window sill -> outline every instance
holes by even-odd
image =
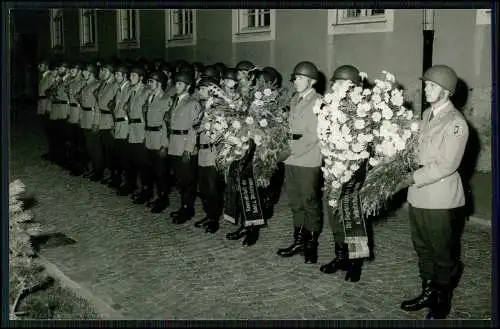
[[[91,44],[93,45],[81,45],[80,47],[80,51],[83,52],[94,52],[98,51],[98,48],[96,44]]]
[[[140,47],[140,43],[137,41],[122,41],[117,43],[117,48],[120,49],[139,49]]]
[[[196,40],[193,38],[189,38],[187,39],[177,39],[167,40],[166,44],[166,48],[182,47],[187,46],[195,46],[196,44]]]
[[[365,17],[346,19],[337,19],[338,10],[334,9],[328,11],[328,35],[354,34],[375,33],[386,33],[394,31],[394,10],[388,9],[385,14],[378,17]]]
[[[251,31],[234,34],[233,33],[232,40],[233,43],[254,42],[271,41],[275,40],[275,33],[272,32],[274,31]]]
[[[51,52],[54,53],[64,53],[64,47],[62,46],[54,46],[52,47],[51,48]]]

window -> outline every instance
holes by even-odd
[[[335,9],[333,10],[328,10],[328,34],[332,35],[339,34],[369,33],[384,32],[392,32],[394,23],[394,10],[382,9]]]
[[[479,25],[490,25],[491,23],[491,9],[479,9],[477,10],[476,11],[476,24]]]
[[[96,9],[80,9],[80,44],[81,50],[86,50],[97,51],[97,30]]]
[[[139,10],[119,9],[117,11],[117,34],[118,48],[122,49],[139,48],[140,46],[140,33]]]
[[[275,40],[275,20],[276,10],[272,9],[248,9],[243,10],[232,10],[232,18],[233,42],[242,42],[265,41]]]
[[[51,41],[51,46],[53,49],[62,50],[64,49],[64,43],[63,24],[64,26],[63,19],[63,9],[50,9],[50,19]]]
[[[175,10],[165,10],[166,43],[166,47],[188,46],[192,46],[196,44],[196,10],[192,9],[177,9]]]

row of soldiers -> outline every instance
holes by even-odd
[[[224,188],[230,191],[237,180],[227,179],[226,184],[215,166],[216,148],[208,134],[200,129],[204,112],[212,110],[204,107],[210,86],[220,86],[229,98],[237,100],[256,79],[271,81],[278,87],[281,83],[281,75],[271,67],[259,70],[249,61],[240,62],[233,70],[220,63],[208,66],[198,63],[177,62],[173,66],[158,60],[153,70],[143,63],[114,63],[69,64],[63,61],[53,68],[46,62],[40,62],[40,77],[38,112],[44,119],[50,151],[43,157],[68,169],[74,176],[82,175],[116,188],[118,195],[131,195],[135,204],[147,204],[155,214],[168,208],[171,189],[175,184],[181,196],[181,208],[170,214],[176,224],[184,223],[194,217],[194,204],[198,188],[206,216],[194,224],[212,233],[217,232],[224,205]],[[316,101],[322,97],[313,89],[319,78],[319,70],[313,63],[305,61],[297,64],[292,73],[292,81],[295,91],[289,106],[289,143],[291,152],[281,166],[293,218],[293,244],[277,250],[279,256],[289,257],[299,254],[303,255],[305,263],[316,263],[318,256],[318,239],[323,227],[322,198],[322,157],[316,130],[318,122],[313,110]],[[404,302],[401,307],[409,312],[430,306],[430,319],[447,317],[451,301],[449,285],[459,275],[450,273],[460,261],[450,254],[449,246],[441,246],[439,256],[430,253],[432,246],[411,232],[421,264],[421,276],[424,281],[422,295]],[[453,70],[439,66],[430,69],[423,78],[426,83],[426,97],[431,106],[429,113],[434,113],[435,108],[447,114],[446,120],[437,121],[444,131],[452,130],[446,137],[460,145],[453,164],[460,162],[463,152],[462,147],[467,138],[463,121],[447,98],[454,92],[457,77]],[[363,259],[351,257],[349,247],[346,243],[343,220],[338,213],[328,213],[327,217],[335,240],[334,259],[319,268],[324,273],[345,272],[345,280],[357,282],[360,278]],[[422,182],[423,178],[437,175],[418,176],[435,169],[422,158],[436,156],[432,152],[428,155],[418,154],[421,166],[417,171],[411,172],[403,183],[411,187],[411,215],[418,211],[437,214],[435,220],[447,222],[447,217],[433,209],[441,209],[439,205],[433,205],[426,209],[427,188],[444,181]],[[247,226],[243,219],[237,231],[227,234],[227,239],[239,239],[245,237],[243,244],[255,244],[260,227]],[[348,80],[362,87],[359,70],[351,65],[343,65],[335,70],[331,81]],[[456,184],[450,187],[458,191],[458,197],[444,207],[453,211],[463,206],[461,187]],[[270,194],[278,195],[283,181],[278,173],[271,181]],[[439,229],[441,237],[448,232],[449,227],[443,224]],[[459,238],[453,237],[446,240],[454,246],[460,243]]]

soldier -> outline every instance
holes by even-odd
[[[334,259],[330,262],[320,267],[321,272],[329,274],[335,273],[340,270],[346,271],[345,280],[356,282],[360,280],[363,262],[363,259],[349,259],[348,246],[345,242],[345,234],[342,219],[338,212],[331,212],[332,208],[328,206],[327,209],[329,225],[334,238]],[[336,83],[340,81],[350,81],[358,86],[362,86],[362,80],[359,74],[359,70],[355,67],[350,65],[344,65],[339,67],[334,71],[332,79],[333,83]],[[360,166],[360,169],[355,174],[351,180],[344,185],[342,194],[348,189],[347,187],[357,180],[363,179],[364,172],[363,171],[366,166],[366,164]],[[342,198],[351,197],[352,192],[342,196]]]
[[[133,193],[137,188],[138,175],[142,176],[140,181],[144,181],[144,164],[146,160],[146,153],[144,145],[145,124],[143,108],[151,92],[149,88],[143,83],[145,75],[143,67],[138,65],[132,69],[130,74],[131,94],[129,100],[126,104],[126,111],[128,115],[128,141],[126,155],[126,168],[125,183],[120,189],[118,194],[124,196]],[[144,199],[144,203],[152,197],[151,193],[143,184],[143,188],[131,196],[135,203],[136,198]]]
[[[227,69],[226,69],[223,75],[223,81],[222,85],[223,89],[228,96],[232,99],[235,100],[239,98],[241,96],[238,91],[238,87],[237,72],[235,69],[229,68]]]
[[[206,232],[213,233],[217,232],[219,228],[219,220],[223,211],[223,197],[222,193],[224,184],[224,180],[215,166],[215,146],[209,135],[203,128],[203,119],[200,120],[198,150],[198,182],[203,208],[206,214],[204,218],[195,223],[195,227],[204,227]],[[209,96],[207,87],[211,85],[218,85],[219,79],[215,77],[203,77],[199,83],[198,88],[199,98],[204,105]],[[203,111],[209,111],[212,109],[207,109],[203,107]]]
[[[194,202],[196,197],[197,185],[196,171],[197,167],[196,144],[197,133],[194,127],[199,118],[201,107],[198,101],[190,94],[194,85],[194,76],[193,72],[185,71],[175,74],[175,79],[177,95],[171,109],[171,128],[168,152],[170,159],[177,181],[176,186],[178,187],[181,197],[181,208],[177,211],[170,213],[174,223],[179,224],[183,223],[191,219],[194,215]]]
[[[113,113],[111,109],[114,109],[115,99],[117,93],[119,89],[119,85],[117,84],[114,76],[115,68],[112,64],[105,64],[102,69],[100,76],[102,83],[98,90],[96,95],[98,103],[97,104],[95,119],[94,123],[99,131],[99,143],[95,145],[94,154],[94,159],[96,166],[94,175],[91,178],[92,181],[101,181],[102,184],[107,184],[111,181],[111,177],[104,178],[104,169],[111,169],[113,162],[113,149],[114,145],[113,136]]]
[[[168,63],[164,63],[160,68],[160,70],[165,76],[166,81],[165,86],[166,97],[174,97],[176,92],[175,85],[173,78],[174,74],[172,66]]]
[[[108,186],[115,188],[119,188],[122,183],[122,176],[125,169],[124,165],[126,162],[126,150],[128,134],[128,116],[126,112],[126,106],[131,94],[131,86],[128,77],[129,69],[124,65],[120,65],[115,72],[115,77],[116,83],[120,86],[116,96],[116,100],[114,110],[114,130],[113,134],[114,140],[113,154],[112,156],[113,164],[111,170],[111,181]]]
[[[145,135],[145,145],[147,153],[148,169],[146,179],[143,183],[147,186],[150,191],[153,191],[154,185],[156,185],[157,199],[147,204],[152,207],[151,213],[159,213],[169,206],[169,185],[167,159],[166,159],[168,143],[168,136],[167,123],[165,119],[172,104],[172,99],[165,94],[164,87],[166,77],[160,72],[154,72],[147,81],[152,92],[146,104],[146,109],[145,116],[146,120]]]
[[[200,62],[193,62],[192,67],[193,65],[194,71],[195,81],[195,85],[198,86],[204,71],[204,65]]]
[[[49,114],[51,105],[51,101],[49,95],[50,89],[56,79],[54,75],[58,72],[53,71],[50,66],[49,61],[43,60],[39,62],[38,68],[40,73],[38,91],[38,100],[37,113],[42,119],[43,128],[48,141],[50,141],[50,131]],[[42,155],[42,159],[49,160],[49,153],[45,153],[47,154]]]
[[[99,143],[99,137],[97,128],[94,124],[95,109],[97,108],[97,101],[95,92],[100,85],[100,82],[97,78],[99,74],[98,71],[97,66],[93,64],[88,64],[84,69],[82,73],[85,83],[80,93],[79,102],[81,111],[80,122],[80,126],[85,137],[86,153],[90,157],[90,161],[92,165],[92,170],[88,169],[88,164],[84,164],[85,170],[84,177],[89,177],[94,174],[96,166],[93,160],[92,154],[95,145]]]
[[[226,65],[220,62],[213,64],[213,67],[219,71],[221,78],[220,76],[221,81],[220,83],[222,86],[223,78],[223,77],[227,70],[228,69]]]
[[[401,306],[405,311],[415,311],[427,307],[431,308],[426,319],[443,319],[447,317],[451,308],[452,291],[457,286],[464,267],[460,260],[460,236],[465,220],[463,209],[465,205],[465,197],[461,179],[457,170],[462,159],[469,135],[468,126],[463,116],[454,106],[449,98],[455,91],[457,83],[457,76],[454,70],[445,65],[435,65],[426,71],[422,79],[425,81],[425,98],[431,107],[424,112],[419,136],[418,157],[420,168],[408,174],[400,187],[409,186],[408,196],[410,223],[412,241],[417,254],[423,292],[418,297],[403,302]]]
[[[292,77],[297,93],[291,100],[290,109],[290,142],[291,154],[285,161],[285,174],[286,188],[293,216],[294,232],[294,241],[289,247],[278,250],[278,256],[289,257],[302,251],[304,252],[305,263],[317,263],[317,254],[318,240],[322,227],[321,204],[321,171],[322,159],[317,134],[317,118],[313,111],[313,107],[316,101],[320,97],[313,88],[318,78],[318,68],[312,62],[301,62],[295,66]]]
[[[83,172],[83,162],[85,151],[85,138],[82,130],[80,126],[80,121],[81,111],[79,101],[80,93],[86,82],[82,74],[83,64],[79,63],[75,63],[70,71],[72,76],[72,79],[68,86],[69,106],[68,123],[70,127],[69,131],[70,133],[70,159],[71,176],[80,176]]]
[[[55,163],[64,167],[66,166],[65,152],[66,148],[65,146],[67,139],[67,127],[66,122],[68,114],[68,103],[69,101],[67,91],[67,87],[71,76],[69,70],[69,63],[65,61],[62,61],[58,68],[58,75],[55,82],[52,87],[53,88],[51,104],[51,109],[49,117],[51,121],[51,141],[49,145],[49,152]]]
[[[248,61],[242,61],[237,64],[236,68],[238,84],[242,94],[247,96],[250,86],[254,84],[255,76],[254,71],[256,68],[254,64]]]

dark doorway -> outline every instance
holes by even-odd
[[[13,39],[12,64],[12,74],[14,90],[13,91],[15,99],[22,98],[32,99],[36,97],[37,83],[37,65],[38,43],[38,38],[36,34],[17,34]]]

